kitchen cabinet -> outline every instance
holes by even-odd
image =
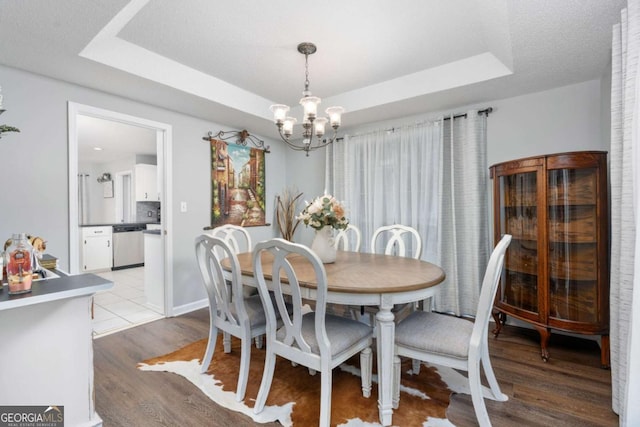
[[[82,227],[81,238],[81,270],[85,272],[91,271],[110,270],[113,264],[112,235],[112,226],[97,226],[95,227]]]
[[[496,337],[508,315],[531,324],[539,332],[541,339],[541,356],[546,362],[550,356],[547,347],[551,330],[557,330],[580,334],[601,336],[601,363],[603,367],[609,367],[609,352],[608,209],[606,152],[587,151],[557,154],[516,160],[491,166],[494,192],[494,230],[496,243],[504,233],[514,237],[506,253],[503,273],[495,301]]]
[[[134,168],[135,178],[135,193],[136,201],[140,202],[147,201],[160,201],[157,172],[157,165],[141,164],[136,164]]]

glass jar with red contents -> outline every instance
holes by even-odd
[[[32,257],[33,249],[27,238],[25,233],[13,234],[11,245],[5,250],[5,262],[9,294],[20,294],[30,292],[31,290],[33,270]]]

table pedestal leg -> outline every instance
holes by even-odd
[[[377,322],[376,331],[378,357],[377,358],[378,386],[379,401],[378,401],[380,421],[383,426],[389,426],[392,422],[393,367],[395,331],[394,315],[391,311],[393,304],[383,301],[376,316]]]

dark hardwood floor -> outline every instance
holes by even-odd
[[[128,426],[243,426],[254,425],[249,418],[217,406],[194,386],[180,376],[157,372],[142,372],[135,367],[138,362],[173,351],[208,334],[208,311],[204,309],[186,315],[157,321],[97,339],[94,344],[96,410],[103,420],[105,427]],[[553,335],[550,342],[551,359],[546,364],[540,359],[537,333],[530,330],[506,326],[497,340],[490,337],[490,351],[495,373],[504,393],[510,397],[506,403],[486,401],[490,418],[494,427],[533,426],[618,426],[618,417],[611,411],[611,371],[600,369],[600,348],[592,341]],[[454,395],[448,411],[449,421],[460,427],[477,425],[470,397],[466,395]]]

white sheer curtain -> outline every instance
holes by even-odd
[[[438,257],[436,263],[442,267],[446,274],[446,279],[435,299],[435,311],[448,312],[458,315],[475,315],[482,280],[492,246],[489,228],[488,196],[489,186],[486,147],[486,115],[478,115],[477,111],[469,111],[466,117],[445,122],[443,137],[441,188],[439,192],[440,202],[440,213],[438,221]]]
[[[78,217],[81,224],[88,224],[90,220],[89,215],[89,190],[88,192],[89,181],[88,183],[89,175],[87,174],[78,174]]]
[[[370,240],[374,230],[383,225],[402,224],[416,228],[423,239],[422,259],[435,262],[437,253],[437,215],[438,203],[437,194],[440,163],[441,122],[431,122],[392,130],[380,130],[361,135],[346,136],[343,142],[333,144],[329,154],[333,161],[328,161],[327,185],[338,199],[345,201],[349,221],[359,228],[362,234],[362,252],[371,252]]]
[[[441,120],[422,124],[346,137],[343,142],[333,144],[327,155],[327,186],[338,199],[345,201],[350,221],[362,231],[364,252],[370,252],[370,236],[377,227],[398,223],[416,228],[423,239],[423,259],[442,266],[448,277],[434,306],[438,311],[454,313],[458,315],[475,315],[481,280],[488,258],[490,243],[488,225],[488,173],[486,161],[486,116],[479,117],[476,111],[468,111],[467,119]]]
[[[612,390],[612,409],[620,415],[620,426],[640,426],[640,369],[638,363],[640,359],[640,300],[640,259],[634,255],[640,242],[636,238],[640,223],[640,152],[639,142],[640,124],[640,76],[638,72],[640,52],[640,0],[628,0],[628,8],[622,11],[621,23],[613,27],[612,59],[611,142],[610,167],[611,201],[611,229],[610,322]]]

